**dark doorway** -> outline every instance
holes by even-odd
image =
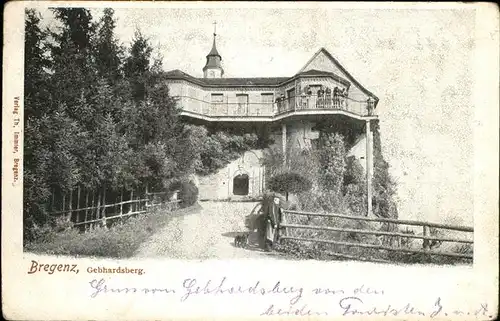
[[[248,195],[249,189],[249,179],[248,175],[244,174],[241,174],[234,177],[233,182],[233,194],[236,195]]]

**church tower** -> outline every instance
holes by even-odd
[[[206,64],[203,69],[204,74],[204,78],[221,78],[224,73],[221,63],[222,59],[216,48],[216,24],[214,21],[214,32],[213,45],[211,50],[206,57]]]

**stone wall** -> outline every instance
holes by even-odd
[[[245,196],[235,195],[233,182],[235,177],[239,175],[248,175],[248,195],[245,197],[258,197],[263,193],[264,187],[264,167],[259,163],[262,156],[262,150],[253,150],[246,152],[239,158],[218,171],[217,173],[205,176],[198,176],[199,199],[221,200],[237,198],[241,198]]]

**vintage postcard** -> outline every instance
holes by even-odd
[[[76,2],[14,1],[4,7],[2,170],[2,309],[5,320],[127,320],[304,318],[308,319],[491,320],[498,318],[498,217],[499,23],[498,6],[486,3],[435,3],[211,2],[85,1]]]

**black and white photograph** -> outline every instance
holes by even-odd
[[[2,111],[13,116],[2,131],[12,149],[3,152],[3,163],[9,172],[8,185],[19,188],[11,202],[20,202],[13,214],[23,230],[18,242],[26,263],[19,267],[26,277],[86,274],[93,296],[113,292],[111,273],[149,274],[147,262],[225,262],[259,262],[270,269],[259,273],[280,275],[273,265],[323,264],[333,271],[350,266],[408,269],[431,267],[450,274],[477,269],[477,251],[484,252],[478,242],[497,247],[498,229],[483,233],[477,219],[498,220],[498,185],[486,185],[498,179],[498,167],[480,177],[478,161],[495,166],[499,141],[479,141],[476,130],[478,109],[492,110],[491,116],[498,116],[498,101],[491,99],[492,106],[478,105],[478,51],[484,45],[478,37],[478,14],[475,5],[439,8],[397,8],[331,7],[304,3],[279,5],[182,3],[161,6],[82,2],[72,5],[43,2],[18,6],[22,37],[17,49],[22,87],[13,89]],[[494,318],[496,301],[456,313],[444,312],[441,299],[432,297],[428,310],[409,306],[363,308],[346,295],[338,298],[339,316],[440,317],[444,319],[468,315],[483,320]],[[257,309],[256,315],[333,315],[325,309],[309,310],[292,301],[284,309],[275,304]],[[111,263],[132,260],[137,268],[111,267],[64,264],[65,260],[104,260]],[[488,15],[495,18],[491,39],[498,40],[498,14]],[[482,157],[478,152],[478,143],[494,145]],[[280,293],[280,281],[268,291],[262,284],[261,293]],[[385,293],[361,286],[356,293]],[[489,190],[484,201],[478,201],[478,190]],[[181,284],[185,290],[197,282],[186,280]],[[224,276],[218,291],[229,283]],[[495,203],[489,211],[477,211]]]

